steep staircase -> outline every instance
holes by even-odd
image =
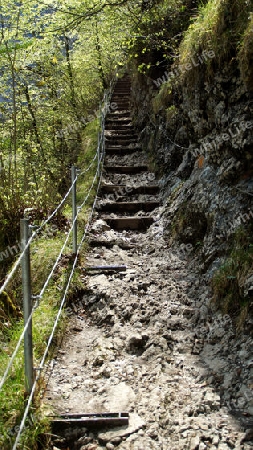
[[[99,194],[100,198],[97,204],[97,209],[100,213],[101,219],[105,220],[110,227],[116,230],[145,230],[154,222],[153,212],[160,205],[159,196],[159,188],[154,174],[149,168],[147,156],[143,151],[132,123],[130,112],[130,103],[131,85],[129,76],[125,76],[118,80],[115,86],[111,101],[117,105],[117,109],[107,115],[105,130],[105,161],[102,181]]]

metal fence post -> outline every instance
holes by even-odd
[[[20,224],[21,244],[22,252],[24,252],[21,263],[22,269],[22,279],[23,301],[24,323],[25,327],[29,318],[30,320],[24,335],[24,351],[25,373],[25,393],[29,395],[31,393],[33,384],[33,351],[32,328],[32,319],[30,317],[32,312],[31,282],[30,255],[30,247],[29,245],[25,251],[25,249],[29,239],[29,219],[21,219]]]
[[[100,145],[101,141],[101,132],[99,132],[98,135],[98,139],[97,158],[98,176],[98,180],[100,177],[100,173],[101,169],[100,165],[101,153]]]
[[[71,171],[72,190],[72,209],[73,237],[73,253],[76,254],[77,252],[77,219],[76,221],[77,214],[77,210],[76,191],[76,177],[77,171],[76,167],[72,166]]]

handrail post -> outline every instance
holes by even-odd
[[[100,145],[101,141],[101,131],[99,131],[98,135],[98,139],[97,156],[97,166],[98,180],[100,177],[101,167],[100,163],[101,153]]]
[[[33,350],[32,327],[32,317],[30,317],[32,313],[31,279],[30,254],[30,246],[26,247],[29,240],[29,219],[21,219],[20,224],[21,244],[22,252],[24,252],[21,262],[22,270],[22,279],[23,301],[24,325],[25,327],[29,319],[29,323],[25,332],[24,337],[24,352],[25,374],[25,394],[30,395],[33,385],[34,378],[33,369]]]
[[[73,253],[77,255],[77,210],[76,191],[76,181],[77,170],[75,166],[72,166],[71,171],[72,192],[72,214],[73,234]]]

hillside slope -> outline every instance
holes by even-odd
[[[239,329],[245,326],[252,334],[253,250],[252,230],[253,222],[253,129],[252,110],[253,74],[252,69],[253,39],[252,2],[211,0],[201,7],[184,33],[176,49],[177,57],[166,63],[155,62],[157,54],[150,52],[149,57],[152,62],[145,74],[140,73],[141,57],[131,65],[134,80],[133,103],[135,110],[135,122],[148,151],[153,157],[157,170],[162,176],[161,182],[165,204],[164,211],[164,234],[171,243],[178,242],[183,254],[198,263],[202,282],[210,286],[213,294],[213,305],[230,314]]]

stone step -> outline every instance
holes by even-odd
[[[129,97],[130,93],[130,91],[125,91],[117,90],[118,89],[114,90],[112,97],[113,99],[115,96],[124,97]]]
[[[117,99],[122,102],[129,101],[130,101],[130,93],[120,93],[114,92],[112,95],[111,100],[113,100]]]
[[[110,131],[108,132],[123,133],[128,134],[132,132],[134,132],[134,127],[130,124],[132,123],[128,124],[124,125],[125,124],[119,124],[112,122],[111,124],[107,124],[105,132]]]
[[[109,129],[111,130],[106,129],[105,132],[105,137],[107,138],[112,136],[116,137],[120,137],[124,135],[126,136],[127,135],[131,136],[135,135],[134,132],[134,128],[130,126],[124,128],[120,127],[115,129]],[[133,132],[132,133],[132,134],[129,133]]]
[[[110,146],[106,146],[106,156],[109,155],[115,155],[122,156],[128,154],[132,154],[136,152],[141,152],[142,150],[141,146],[127,147],[129,146],[114,146],[116,147]]]
[[[122,104],[128,104],[130,103],[130,99],[129,96],[123,96],[117,95],[113,95],[111,99],[112,102]]]
[[[126,120],[126,119],[130,120],[132,119],[130,115],[128,114],[108,114],[106,117],[106,122],[108,119],[116,122],[119,120]]]
[[[130,97],[131,93],[130,86],[129,88],[125,88],[121,87],[120,89],[115,89],[112,95],[112,97],[115,96],[119,95],[126,96]]]
[[[136,142],[138,138],[138,135],[133,133],[131,134],[125,134],[121,135],[118,133],[117,135],[113,135],[109,134],[105,136],[106,140],[110,141],[110,142],[115,140],[119,140],[120,142],[128,140],[131,142]]]
[[[118,98],[116,99],[112,99],[112,102],[114,107],[114,111],[130,110],[130,101],[128,100],[124,100],[124,101]]]
[[[128,105],[128,108],[130,103],[130,98],[125,97],[115,96],[116,97],[112,97],[111,101],[118,104],[124,105]]]
[[[136,201],[134,202],[109,202],[102,204],[97,205],[96,209],[102,212],[115,213],[136,213],[139,211],[150,212],[160,206],[160,202],[158,201],[154,201],[140,202]]]
[[[130,105],[130,100],[126,98],[122,98],[116,97],[118,98],[112,98],[112,104],[113,102],[115,107],[114,109],[129,109]],[[117,108],[116,107],[117,104]]]
[[[116,118],[118,119],[112,118],[106,118],[105,124],[105,128],[107,128],[107,124],[118,124],[122,125],[131,124],[131,120],[128,116],[127,118]]]
[[[89,245],[90,246],[94,248],[99,247],[97,248],[102,247],[111,248],[116,245],[121,248],[125,250],[128,250],[135,249],[135,245],[123,241],[117,240],[95,239],[91,239],[87,241]]]
[[[122,87],[115,89],[113,95],[119,95],[117,94],[127,95],[129,96],[131,92],[130,90],[130,85],[129,88],[123,87]]]
[[[126,146],[130,146],[130,144],[134,144],[138,145],[138,142],[137,144],[136,139],[123,139],[125,138],[120,139],[119,137],[115,137],[111,139],[106,139],[105,142],[106,146],[108,143],[108,147],[114,147],[121,146],[125,147]]]
[[[118,118],[123,118],[128,117],[126,118],[131,118],[130,113],[130,111],[128,110],[122,110],[121,112],[117,110],[116,111],[112,113],[108,113],[106,117],[109,118],[117,119]]]
[[[109,193],[120,195],[126,195],[126,193],[128,193],[132,195],[144,194],[149,195],[157,195],[159,192],[159,187],[157,184],[144,186],[146,185],[139,186],[121,185],[105,185],[105,184],[101,186],[100,190],[100,194],[111,194]]]
[[[116,104],[115,105],[115,110],[128,110],[130,106],[130,102],[128,101],[119,101],[118,99],[116,100],[112,100],[112,103]]]
[[[112,228],[116,230],[133,230],[144,231],[148,228],[153,224],[154,220],[152,217],[146,216],[140,217],[136,216],[130,217],[123,217],[113,218],[105,216],[102,216],[102,219],[105,220],[108,225]]]
[[[105,165],[104,168],[104,170],[108,173],[128,174],[137,174],[143,172],[145,172],[149,170],[147,165],[137,166],[109,166]]]
[[[131,81],[130,77],[126,77],[128,78],[124,78],[117,80],[117,82],[115,84],[115,89],[116,89],[120,86],[127,86],[131,87]]]

